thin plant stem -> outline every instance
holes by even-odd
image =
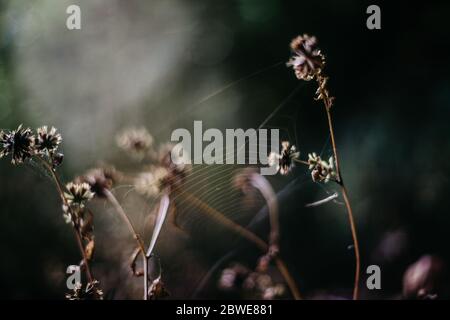
[[[189,202],[196,207],[200,209],[202,213],[207,214],[207,215],[235,233],[251,242],[257,246],[260,250],[265,252],[268,250],[268,246],[265,241],[250,231],[238,224],[227,218],[221,213],[218,210],[211,207],[203,201],[191,194],[186,192],[182,192],[181,195]]]
[[[262,252],[266,252],[269,248],[267,243],[252,232],[224,216],[221,212],[213,208],[198,198],[186,192],[179,192],[183,197],[193,205],[201,209],[202,213],[206,214],[234,232],[256,245]],[[276,265],[287,284],[295,300],[301,300],[302,298],[294,279],[289,272],[284,262],[279,256],[275,256],[274,258]]]
[[[355,274],[354,285],[353,300],[357,300],[359,296],[359,289],[360,267],[360,257],[359,244],[358,242],[356,228],[353,215],[352,210],[345,185],[342,184],[341,187],[344,200],[347,209],[352,235],[354,245],[355,259]]]
[[[148,259],[146,253],[145,247],[142,240],[140,236],[136,231],[128,216],[116,198],[113,193],[106,189],[103,190],[103,191],[107,199],[115,209],[127,225],[138,245],[139,251],[141,252],[144,272],[144,300],[148,300]]]
[[[48,162],[38,156],[37,158],[51,174],[57,188],[57,190],[64,205],[70,210],[71,210],[66,197],[64,193],[62,185],[60,180],[58,176]],[[74,226],[74,231],[77,242],[81,253],[85,268],[87,277],[89,282],[92,282],[94,278],[93,279],[92,273],[90,269],[89,263],[85,252],[80,231],[78,227]]]
[[[262,176],[254,172],[251,176],[252,185],[260,191],[266,201],[269,212],[270,226],[271,228],[269,240],[269,245],[276,247],[277,251],[279,248],[279,237],[280,233],[279,228],[279,218],[278,207],[275,193],[267,180]]]
[[[354,217],[351,205],[348,196],[347,190],[343,180],[342,175],[340,170],[339,161],[335,139],[332,117],[330,109],[332,104],[329,99],[324,99],[324,104],[326,111],[328,122],[328,124],[331,140],[336,166],[337,176],[338,176],[337,183],[340,185],[346,208],[350,225],[353,242],[355,257],[355,274],[354,278],[353,299],[357,300],[359,296],[359,289],[360,267],[360,254],[358,241]]]
[[[293,159],[295,162],[309,166],[311,164],[308,162],[303,160],[297,159]]]

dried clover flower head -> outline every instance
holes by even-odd
[[[94,194],[91,190],[89,183],[77,183],[71,182],[66,185],[67,192],[64,192],[69,205],[81,208],[85,207],[85,203],[93,198]]]
[[[105,190],[110,190],[115,182],[118,178],[118,174],[114,168],[110,167],[111,168],[95,168],[88,171],[83,175],[77,178],[75,182],[85,183],[89,184],[91,190],[96,196],[101,197],[105,197]]]
[[[282,141],[282,147],[281,154],[279,154],[272,152],[269,154],[268,163],[271,166],[276,166],[277,171],[278,171],[283,175],[287,175],[291,171],[295,164],[295,159],[298,159],[301,153],[297,151],[295,146],[290,144],[288,141]]]
[[[160,276],[154,280],[150,286],[148,290],[149,299],[154,300],[166,297],[169,295],[168,291],[167,291],[161,278],[161,276]]]
[[[117,136],[117,143],[120,148],[129,153],[133,156],[140,158],[144,157],[145,155],[150,149],[153,143],[153,138],[150,134],[145,128],[141,127],[142,128],[133,128],[125,130]]]
[[[103,300],[103,291],[100,289],[98,280],[92,280],[94,281],[88,283],[84,289],[83,288],[81,283],[77,283],[72,291],[66,294],[66,299],[71,300]]]
[[[55,127],[48,128],[48,126],[43,126],[37,129],[37,136],[35,140],[35,147],[38,152],[47,152],[52,155],[57,149],[62,140],[62,138]]]
[[[320,72],[323,67],[325,63],[324,57],[321,53],[317,46],[317,41],[316,37],[305,34],[302,36],[298,36],[292,40],[290,46],[293,53],[294,54],[291,58],[287,63],[287,66],[291,67],[294,69],[296,77],[299,79],[308,81],[313,79],[316,74]]]
[[[336,180],[337,176],[333,155],[329,158],[328,162],[323,160],[315,153],[310,153],[308,156],[309,169],[311,170],[312,181],[317,182],[324,182],[326,183],[332,179]]]
[[[167,180],[169,176],[169,172],[166,168],[162,167],[154,167],[152,171],[142,173],[136,178],[134,183],[136,191],[143,195],[151,197],[154,196],[158,196],[161,192],[167,185]]]
[[[17,129],[9,132],[0,131],[0,158],[1,158],[10,154],[12,155],[12,164],[18,164],[22,163],[33,155],[34,151],[34,137],[31,128],[22,128],[22,123]]]

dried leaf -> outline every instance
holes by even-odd
[[[82,218],[80,224],[80,231],[83,238],[89,241],[93,239],[93,215],[91,211],[87,209],[83,211]]]
[[[86,258],[87,260],[91,260],[94,252],[95,246],[94,240],[93,237],[92,238],[88,243],[85,248],[85,252]]]

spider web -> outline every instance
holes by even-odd
[[[176,196],[171,199],[176,206],[177,214],[177,224],[190,233],[200,237],[213,234],[217,227],[213,225],[218,222],[208,218],[200,212],[199,208],[186,200],[185,195],[192,195],[199,199],[208,206],[232,220],[245,226],[265,204],[263,197],[257,193],[252,200],[250,205],[240,190],[233,186],[233,177],[242,169],[253,165],[219,165],[194,165],[192,170],[187,176],[183,187]],[[292,101],[306,82],[301,82],[275,106],[262,122],[254,125],[259,129],[279,129],[283,136],[296,146],[301,146],[298,136],[297,124],[298,112],[301,107],[293,105]],[[187,108],[171,122],[175,122],[177,118],[182,117],[191,112],[212,98],[239,84],[244,81],[270,71],[283,64],[279,62],[268,67],[263,68],[230,83],[226,84],[200,100],[192,106]],[[308,186],[314,186],[319,189],[318,195],[319,199],[311,199],[311,203],[334,194],[335,190],[330,184],[325,185],[312,182],[309,172],[306,167],[298,165],[291,174],[298,180],[297,184]],[[329,136],[323,143],[319,156],[330,154],[331,150]],[[225,159],[230,156],[223,147],[220,156]],[[247,141],[241,146],[237,146],[237,150],[246,147]],[[294,111],[290,110],[286,107],[295,107]],[[250,155],[247,149],[246,152],[247,160]]]

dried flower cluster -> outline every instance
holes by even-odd
[[[99,283],[96,279],[91,282],[87,283],[87,284],[84,289],[81,283],[77,283],[72,291],[66,294],[66,296],[65,296],[67,300],[102,300],[103,298],[103,291],[99,288]]]
[[[290,45],[293,55],[287,63],[287,66],[293,68],[296,76],[299,80],[309,81],[315,78],[318,84],[318,88],[316,92],[315,100],[323,100],[329,109],[333,103],[334,98],[330,96],[327,86],[328,77],[323,75],[323,70],[326,61],[324,56],[318,47],[318,43],[316,37],[305,34],[303,36],[298,36],[292,40]]]
[[[0,133],[0,158],[11,155],[13,165],[20,164],[29,159],[34,155],[43,156],[51,159],[53,168],[61,164],[63,158],[62,154],[56,152],[62,140],[61,136],[53,126],[50,131],[46,125],[37,129],[37,133],[36,137],[30,128],[23,128],[22,123],[17,129],[6,132],[2,131]]]
[[[0,158],[11,154],[12,158],[12,164],[18,164],[23,163],[26,159],[31,158],[35,151],[34,146],[34,136],[32,130],[29,128],[22,128],[22,125],[18,125],[20,126],[15,130],[8,132],[0,131]]]
[[[236,263],[222,271],[218,284],[219,289],[228,292],[232,291],[242,293],[244,294],[245,298],[271,300],[278,298],[283,297],[285,293],[285,288],[283,284],[275,283],[272,277],[267,272],[253,271],[240,264]]]
[[[75,179],[75,182],[88,184],[92,193],[97,197],[102,198],[106,198],[106,191],[111,189],[116,182],[121,179],[120,173],[116,171],[114,167],[102,167],[88,170],[87,172],[80,176]]]
[[[346,208],[349,220],[350,227],[352,234],[353,244],[355,256],[355,274],[353,290],[353,299],[358,299],[359,292],[360,260],[359,247],[353,213],[348,196],[346,186],[344,185],[340,170],[335,139],[331,110],[334,100],[327,89],[328,80],[323,71],[325,64],[325,57],[321,52],[317,45],[317,39],[306,34],[293,39],[290,45],[293,54],[292,58],[288,61],[287,66],[292,67],[298,79],[308,81],[315,79],[318,85],[315,95],[315,100],[321,100],[325,108],[328,121],[328,128],[333,151],[333,155],[328,161],[324,161],[314,153],[308,155],[308,161],[298,161],[308,165],[310,170],[313,181],[327,182],[333,180],[339,184]]]
[[[309,170],[311,170],[311,177],[314,182],[323,182],[327,183],[331,180],[337,180],[337,174],[334,161],[334,157],[331,155],[328,161],[322,160],[320,156],[315,153],[309,154],[308,155]]]
[[[85,183],[75,183],[71,182],[66,185],[67,192],[65,194],[67,201],[68,205],[77,208],[84,208],[86,202],[90,200],[94,197],[94,193],[92,192],[89,184]]]
[[[93,198],[94,195],[89,184],[84,182],[70,182],[64,187],[61,183],[56,171],[57,167],[63,162],[64,154],[57,152],[62,140],[62,138],[55,127],[42,126],[36,130],[36,134],[29,128],[24,128],[20,124],[17,129],[9,131],[0,131],[0,158],[11,155],[13,165],[24,163],[27,160],[32,159],[42,166],[52,177],[63,202],[63,216],[67,223],[71,223],[75,231],[83,258],[83,260],[80,265],[86,272],[88,281],[84,289],[80,282],[73,291],[67,295],[67,299],[101,299],[103,294],[99,287],[99,282],[93,278],[90,271],[89,262],[92,258],[94,247],[93,222],[93,216],[91,212],[86,209],[86,203]]]
[[[293,57],[288,61],[287,65],[293,68],[298,79],[305,80],[307,81],[312,80],[325,64],[325,59],[321,52],[317,46],[317,41],[316,37],[305,34],[302,36],[298,36],[292,40],[290,46],[293,53]]]
[[[62,137],[57,131],[55,127],[48,128],[48,126],[44,126],[37,129],[37,136],[35,142],[36,150],[46,153],[51,154],[55,152],[62,141]]]
[[[166,143],[166,144],[161,145],[156,152],[150,144],[146,149],[146,154],[150,156],[149,164],[150,162],[151,164],[141,171],[134,179],[135,190],[142,195],[149,197],[156,197],[166,190],[169,192],[179,189],[183,184],[187,176],[191,171],[191,166],[188,160],[173,150],[174,146],[171,144]],[[124,136],[137,136],[132,128],[129,134],[127,129],[123,133]],[[129,149],[126,150],[132,155],[137,152]],[[140,136],[145,137],[143,136],[151,137],[150,134],[146,135],[142,132]],[[120,142],[118,147],[121,147]]]
[[[167,185],[167,181],[169,174],[168,170],[163,167],[154,167],[149,171],[140,173],[134,182],[136,191],[143,195],[150,197],[154,197],[159,195]]]
[[[332,155],[328,161],[322,160],[320,156],[313,152],[308,154],[308,161],[304,161],[300,160],[300,153],[293,144],[292,146],[289,141],[282,141],[282,149],[280,154],[273,152],[269,153],[268,162],[270,166],[276,166],[277,171],[282,175],[286,175],[290,173],[295,165],[296,162],[308,165],[313,182],[321,182],[328,183],[330,180],[337,181],[338,176],[336,170],[334,158]],[[241,188],[246,185],[242,179],[238,181]]]
[[[153,144],[153,138],[151,134],[145,128],[141,127],[142,128],[133,128],[127,129],[120,133],[117,137],[117,142],[118,146],[133,157],[141,160],[147,155],[151,148]]]

